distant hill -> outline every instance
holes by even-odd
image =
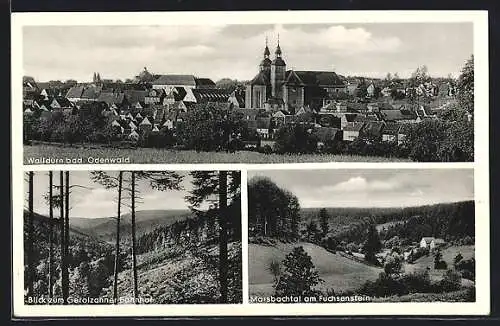
[[[259,295],[263,296],[272,295],[274,291],[272,282],[274,278],[272,274],[269,270],[269,265],[273,260],[280,262],[281,268],[283,268],[282,262],[286,255],[290,252],[297,246],[302,246],[306,252],[310,255],[315,266],[324,282],[320,286],[321,290],[333,289],[337,292],[339,291],[354,290],[360,286],[367,280],[373,280],[377,278],[382,269],[370,266],[344,257],[338,254],[332,253],[321,247],[311,243],[305,242],[291,244],[278,242],[274,245],[249,244],[249,273],[250,295]]]
[[[136,232],[137,236],[148,232],[159,226],[169,225],[177,221],[186,219],[193,214],[188,210],[141,210],[136,212]],[[114,241],[116,234],[116,217],[96,218],[77,218],[70,217],[70,225],[75,229],[98,238],[105,241]],[[129,212],[121,217],[120,229],[123,238],[126,239],[131,235],[131,216]]]

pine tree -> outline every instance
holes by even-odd
[[[34,172],[31,170],[28,174],[28,213],[29,211],[28,220],[28,247],[27,252],[28,274],[28,290],[27,294],[29,297],[34,295],[35,270],[34,261],[34,221],[33,200],[33,186]]]
[[[133,289],[134,297],[137,301],[138,297],[138,287],[137,266],[137,259],[136,255],[137,251],[136,246],[136,232],[135,209],[135,203],[136,195],[135,190],[136,184],[135,175],[135,171],[131,171],[131,202],[132,200],[131,208],[132,240],[132,258],[133,280]]]
[[[370,224],[368,228],[367,234],[367,238],[363,246],[363,251],[365,255],[365,260],[372,263],[377,263],[376,254],[377,253],[381,250],[382,246],[378,233],[374,224]]]
[[[228,303],[228,280],[227,276],[228,270],[228,259],[227,255],[228,251],[228,233],[227,208],[229,198],[232,202],[239,195],[241,180],[241,176],[239,171],[233,171],[229,173],[226,171],[193,171],[191,174],[193,187],[186,199],[190,204],[192,209],[196,209],[205,201],[211,202],[213,207],[217,208],[219,227],[219,271],[220,293],[220,303]]]
[[[327,210],[324,208],[322,208],[319,212],[320,225],[322,236],[324,237],[328,234],[329,230],[329,226],[328,222],[329,216]]]
[[[48,195],[49,203],[49,246],[48,269],[48,285],[49,297],[52,298],[53,296],[53,259],[54,253],[53,244],[54,240],[53,229],[53,172],[49,170],[49,191]]]

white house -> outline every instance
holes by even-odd
[[[432,250],[445,244],[445,242],[443,239],[431,237],[423,237],[420,242],[420,247],[423,248],[427,248],[431,250]]]

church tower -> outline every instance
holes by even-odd
[[[264,51],[264,57],[259,66],[259,71],[262,71],[270,69],[271,65],[270,55],[270,51],[268,47],[268,41],[266,36],[266,43]]]
[[[282,53],[279,42],[279,35],[278,37],[278,42],[277,47],[275,53],[275,58],[271,64],[271,83],[272,97],[277,98],[282,98],[282,86],[285,79],[286,64],[282,58]]]

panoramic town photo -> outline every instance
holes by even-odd
[[[242,303],[242,280],[240,171],[31,171],[25,173],[24,242],[24,304],[31,305],[144,304],[193,304]]]
[[[23,31],[23,136],[25,164],[107,163],[272,163],[356,161],[361,162],[412,161],[425,162],[469,162],[474,160],[474,63],[472,23],[370,23],[349,24],[221,25],[158,26],[24,26]]]
[[[327,303],[352,302],[476,302],[475,226],[475,208],[472,169],[373,169],[369,170],[353,169],[326,170],[262,170],[248,172],[249,303]]]

